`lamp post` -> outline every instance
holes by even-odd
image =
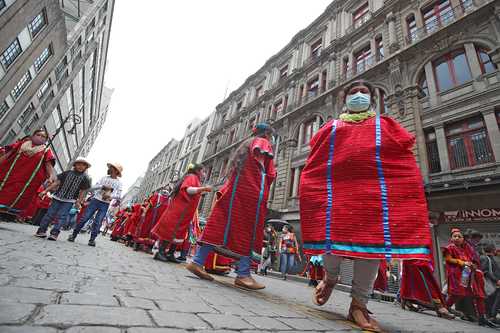
[[[70,129],[69,129],[65,131],[69,134],[75,134],[76,128],[76,126],[82,122],[81,116],[73,112],[67,115],[56,130],[54,134],[49,138],[49,140],[48,145],[52,144],[53,140],[65,126],[68,121],[72,120],[72,125]]]

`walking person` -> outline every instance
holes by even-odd
[[[37,226],[39,226],[42,219],[50,206],[51,202],[51,198],[48,194],[42,197],[40,195],[41,191],[42,192],[49,186],[48,181],[41,185],[37,191],[37,195],[35,199],[37,209],[34,216],[32,220],[32,225]]]
[[[402,272],[400,292],[401,305],[404,310],[407,306],[411,311],[416,307],[424,307],[435,311],[438,316],[448,319],[454,319],[455,316],[448,311],[445,300],[438,283],[434,275],[434,270],[430,261],[420,260],[404,260],[402,264]]]
[[[108,163],[107,166],[108,167],[107,176],[100,179],[96,186],[90,189],[92,191],[96,191],[96,193],[85,210],[84,214],[75,227],[72,234],[69,237],[67,241],[74,242],[80,231],[86,223],[89,220],[95,215],[90,238],[88,244],[90,246],[95,246],[95,240],[99,233],[102,221],[106,214],[111,201],[112,200],[121,200],[122,184],[118,178],[122,176],[123,169],[122,166],[117,163]]]
[[[278,248],[280,249],[280,268],[281,276],[285,281],[287,278],[287,274],[290,274],[295,265],[295,258],[298,254],[298,244],[292,226],[288,226],[284,225],[282,231],[282,236],[281,234]]]
[[[311,149],[300,180],[300,213],[304,252],[308,255],[322,255],[326,274],[313,293],[313,302],[323,306],[328,300],[339,278],[341,261],[345,258],[353,259],[353,277],[348,318],[362,329],[379,332],[381,328],[368,310],[367,306],[381,259],[420,259],[429,260],[431,241],[423,181],[412,150],[416,139],[392,118],[375,113],[375,91],[372,85],[365,81],[355,81],[344,88],[342,98],[346,112],[340,115],[339,120],[331,120],[318,130],[310,142]]]
[[[55,157],[52,151],[47,144],[48,134],[45,130],[37,130],[30,136],[4,147],[4,153],[0,155],[0,210],[9,214],[15,215],[26,209],[29,205],[36,197],[38,189],[43,182],[47,180],[51,183],[56,180],[54,168],[55,162]]]
[[[260,274],[267,275],[267,270],[271,267],[274,260],[273,259],[276,253],[277,239],[276,232],[271,224],[266,226],[264,235],[263,244],[262,257],[260,270]]]
[[[48,227],[51,222],[56,221],[50,232],[48,239],[53,241],[57,240],[61,228],[65,225],[69,211],[75,205],[79,208],[84,198],[85,193],[91,186],[91,180],[85,171],[90,167],[90,163],[83,157],[79,157],[74,161],[72,170],[65,171],[57,176],[57,180],[50,185],[45,190],[40,193],[40,197],[44,197],[49,192],[56,188],[58,188],[52,197],[52,202],[45,215],[42,219],[39,227],[35,235],[41,238],[45,238]]]
[[[489,320],[499,325],[500,323],[496,318],[498,310],[498,306],[500,305],[500,266],[495,260],[496,249],[495,244],[491,242],[488,242],[483,245],[484,254],[480,256],[481,269],[484,273],[485,280],[486,304],[486,314]]]
[[[227,257],[239,260],[235,285],[247,289],[254,290],[266,288],[253,279],[250,272],[251,266],[251,260],[260,261],[264,231],[264,220],[267,213],[267,203],[270,187],[276,175],[273,159],[273,149],[270,140],[272,136],[273,130],[267,123],[260,123],[254,128],[252,137],[243,142],[236,150],[227,169],[228,179],[218,193],[218,197],[215,203],[199,242],[201,245],[198,249],[191,263],[186,267],[190,272],[205,280],[213,280],[213,277],[204,270],[203,266],[210,252],[215,251]]]
[[[445,247],[443,252],[445,258],[448,293],[447,305],[449,308],[457,302],[467,297],[472,297],[478,320],[478,325],[496,328],[496,325],[486,318],[485,296],[484,283],[484,276],[481,270],[480,260],[473,246],[465,240],[461,230],[454,227],[451,231],[451,238],[449,244]]]
[[[168,209],[162,214],[152,232],[158,240],[158,249],[153,258],[160,261],[177,263],[181,262],[175,257],[176,246],[184,241],[187,236],[189,226],[196,212],[202,194],[206,193],[211,191],[211,187],[202,186],[202,179],[204,176],[204,168],[202,164],[190,164],[188,168],[187,173],[182,179],[178,181],[170,196],[171,197]]]

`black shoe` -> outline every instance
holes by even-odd
[[[164,262],[168,262],[169,261],[168,259],[162,251],[158,251],[154,256],[153,259],[156,260]]]
[[[184,256],[178,256],[180,257],[176,258],[178,261],[185,262],[187,261],[187,258]]]
[[[478,321],[479,326],[486,326],[492,328],[499,328],[499,326],[498,326],[483,316],[479,318]]]
[[[140,244],[138,243],[134,243],[133,246],[133,250],[135,251],[139,251],[140,249]]]
[[[75,241],[75,237],[72,233],[68,238],[67,240],[70,242],[74,242]]]
[[[178,264],[182,262],[181,261],[177,259],[174,255],[175,254],[168,254],[166,257],[166,259],[170,262]]]
[[[90,239],[88,243],[88,247],[89,246],[95,247],[96,245],[95,240],[91,239]]]

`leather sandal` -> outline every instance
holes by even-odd
[[[315,305],[321,306],[325,304],[329,299],[332,293],[334,288],[338,281],[328,280],[327,278],[320,281],[320,282],[315,288],[313,292],[312,300]]]
[[[374,319],[370,317],[370,314],[372,314],[366,307],[351,303],[349,310],[349,314],[347,319],[360,327],[362,330],[372,332],[382,332],[382,331],[379,325]],[[354,313],[359,310],[366,320],[366,323],[362,323],[358,322],[354,316]]]

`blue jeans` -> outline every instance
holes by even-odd
[[[193,258],[194,263],[200,266],[204,266],[206,259],[210,252],[214,251],[214,246],[210,245],[201,245],[197,250],[195,255]],[[245,256],[240,259],[236,272],[238,277],[250,277],[250,257]]]
[[[73,231],[73,237],[76,238],[80,231],[89,219],[96,214],[92,228],[90,240],[95,240],[100,231],[101,224],[103,220],[106,215],[109,205],[109,203],[101,201],[96,199],[92,199],[86,209],[84,214],[81,219],[77,224]]]
[[[69,212],[73,205],[73,202],[65,202],[58,200],[54,198],[46,213],[42,219],[39,227],[38,232],[46,232],[50,223],[55,219],[55,224],[51,230],[51,234],[57,236],[59,233],[61,228],[65,223]]]
[[[295,254],[285,253],[281,253],[280,256],[280,271],[283,275],[284,274],[290,273],[290,270],[293,269],[295,260]]]

